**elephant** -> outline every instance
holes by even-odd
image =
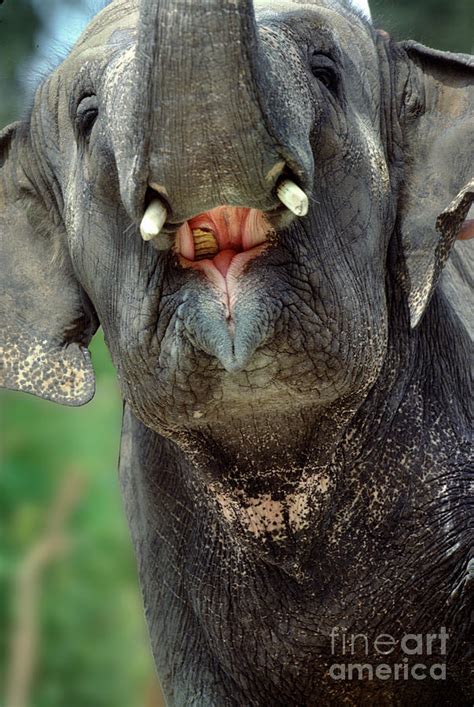
[[[471,632],[474,613],[470,355],[472,351],[472,247],[473,59],[467,55],[434,50],[413,41],[395,41],[348,0],[113,0],[94,18],[67,57],[38,87],[29,114],[0,133],[1,385],[66,405],[83,405],[94,395],[94,375],[87,346],[100,325],[117,373],[124,404],[120,459],[120,484],[136,558],[152,650],[163,690],[169,705],[469,705],[474,697]]]

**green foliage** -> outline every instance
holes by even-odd
[[[142,704],[146,685],[152,673],[133,560],[118,489],[116,469],[120,431],[121,405],[110,362],[102,338],[98,335],[92,346],[97,373],[98,391],[94,401],[84,408],[64,408],[22,394],[2,392],[2,465],[0,479],[0,684],[4,686],[11,635],[15,624],[15,583],[22,561],[44,532],[49,513],[64,476],[73,471],[84,479],[84,488],[76,509],[67,523],[66,532],[70,539],[66,551],[46,565],[41,581],[40,608],[40,649],[31,707],[111,707],[131,707]]]
[[[371,0],[370,3],[376,26],[386,30],[397,40],[406,39],[414,39],[429,46],[449,51],[472,52],[474,48],[474,3],[470,0],[423,0]]]
[[[33,52],[35,47],[35,38],[41,27],[41,19],[28,0],[5,0],[0,7],[0,50],[1,54],[0,77],[1,100],[0,105],[0,126],[6,124],[11,117],[18,114],[21,106],[22,91],[18,79],[18,68],[27,56]]]

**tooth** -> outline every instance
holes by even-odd
[[[308,198],[304,191],[292,181],[287,179],[282,181],[277,188],[277,196],[286,207],[293,213],[298,216],[305,216],[308,212],[309,205]]]
[[[213,231],[209,229],[194,228],[192,231],[195,249],[194,259],[199,260],[207,258],[207,257],[216,255],[219,251],[219,247],[218,242]]]
[[[141,234],[144,241],[149,241],[158,236],[167,218],[167,211],[162,201],[158,199],[154,199],[147,208],[141,222],[140,229]]]

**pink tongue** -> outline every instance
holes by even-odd
[[[224,278],[226,277],[232,261],[236,253],[235,251],[230,249],[220,251],[213,259],[213,262],[215,266],[223,276]]]

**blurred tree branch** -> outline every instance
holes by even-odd
[[[0,108],[0,129],[11,120],[18,118],[24,106],[25,98],[25,88],[20,79],[19,73],[26,59],[33,56],[39,49],[38,38],[47,27],[46,17],[53,17],[55,11],[60,3],[67,3],[72,6],[82,5],[82,0],[42,0],[42,12],[38,4],[30,0],[3,0],[0,4],[0,91],[1,95]]]
[[[162,692],[157,678],[153,675],[148,686],[147,691],[145,698],[145,707],[166,707]]]
[[[58,492],[47,513],[47,519],[44,532],[31,547],[20,563],[13,579],[13,589],[16,607],[11,636],[6,682],[6,707],[28,707],[33,679],[38,656],[39,638],[39,603],[43,573],[48,565],[67,550],[68,542],[65,530],[69,518],[83,493],[84,477],[75,471],[70,471],[64,478]]]

